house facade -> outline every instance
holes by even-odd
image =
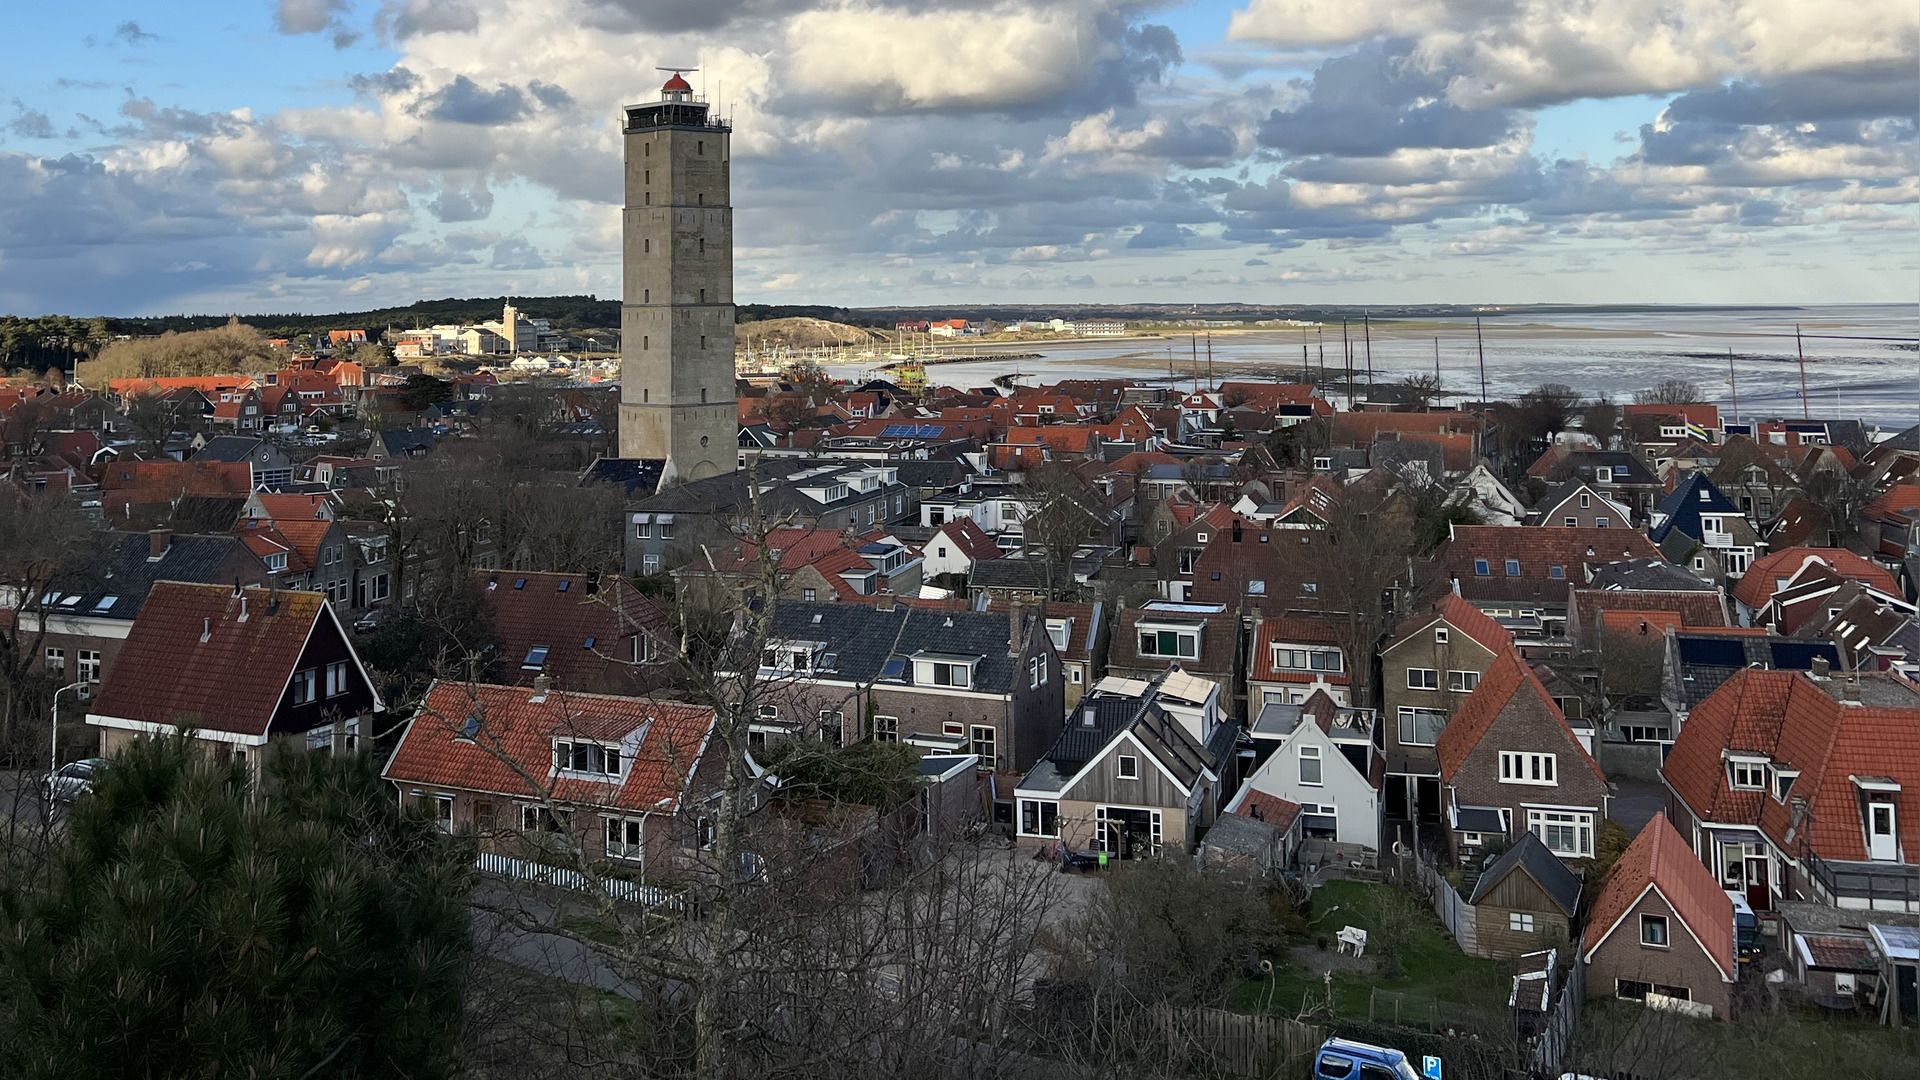
[[[1569,859],[1593,857],[1599,823],[1605,816],[1609,795],[1606,777],[1540,680],[1517,654],[1509,650],[1496,660],[1441,733],[1436,745],[1443,788],[1443,817],[1455,855],[1484,847],[1490,834],[1514,839],[1520,832],[1534,832],[1555,855]]]
[[[1245,780],[1240,790],[1299,804],[1301,836],[1377,853],[1381,843],[1381,785],[1385,776],[1385,761],[1373,742],[1376,715],[1370,710],[1342,707],[1323,691],[1318,691],[1296,710],[1280,703],[1267,705],[1257,723],[1263,731],[1279,735],[1279,743]]]
[[[1270,702],[1301,704],[1316,692],[1323,692],[1340,705],[1351,704],[1351,669],[1334,624],[1318,616],[1276,616],[1261,619],[1255,626],[1251,653],[1248,659],[1248,708],[1251,713]]]
[[[1571,931],[1578,913],[1583,884],[1581,876],[1545,846],[1537,835],[1528,831],[1483,869],[1467,901],[1475,908],[1475,936],[1479,955],[1508,960],[1543,949],[1564,947],[1571,939]]]
[[[1723,1019],[1730,1015],[1732,986],[1737,976],[1732,903],[1663,813],[1656,815],[1617,860],[1591,910],[1582,943],[1588,994],[1646,1002],[1663,999],[1660,1003]]]
[[[1174,667],[1147,681],[1108,676],[1081,700],[1052,746],[1019,780],[1013,794],[1017,804],[1016,835],[1022,844],[1060,844],[1074,851],[1090,850],[1125,859],[1192,850],[1197,834],[1212,824],[1221,802],[1223,776],[1230,765],[1238,728],[1223,714],[1219,689]]]
[[[258,782],[268,744],[279,742],[338,751],[356,748],[383,704],[340,621],[322,595],[309,592],[162,581],[154,585],[89,710],[86,723],[99,731],[100,755],[110,757],[134,738],[185,731],[210,755],[244,763]]]
[[[1383,793],[1387,818],[1437,823],[1442,811],[1439,761],[1435,746],[1450,717],[1478,686],[1485,671],[1514,645],[1511,633],[1462,597],[1448,593],[1432,610],[1404,621],[1380,652],[1383,737],[1388,779]]]

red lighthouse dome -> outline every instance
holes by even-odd
[[[693,88],[683,77],[679,72],[675,72],[663,86],[662,94],[679,93],[691,93]]]

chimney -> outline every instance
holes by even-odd
[[[1818,679],[1823,679],[1828,677],[1830,673],[1830,661],[1823,655],[1816,655],[1811,662],[1811,676]]]
[[[1843,705],[1852,705],[1856,706],[1861,704],[1861,689],[1857,673],[1840,683],[1840,700]]]
[[[248,618],[248,599],[243,593],[239,593],[239,607],[238,622],[246,622]]]
[[[169,527],[161,527],[149,530],[149,560],[157,560],[164,556],[170,545],[173,530]]]
[[[211,622],[210,618],[203,617],[203,630],[200,638],[201,644],[210,641],[211,633]]]
[[[1009,652],[1017,656],[1021,652],[1024,644],[1024,603],[1018,599],[1012,599],[1009,604],[1008,610],[1009,622]]]
[[[552,678],[543,672],[535,677],[533,684],[534,694],[531,701],[535,703],[543,702],[551,689]]]

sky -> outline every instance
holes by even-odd
[[[347,311],[449,296],[619,292],[620,106],[657,98],[665,65],[698,67],[688,78],[731,119],[738,301],[862,306],[1013,302],[1502,303],[1777,303],[1915,300],[1920,294],[1920,5],[1910,0],[875,0],[230,0],[173,4],[66,0],[57,4],[0,4],[0,38],[14,45],[0,74],[0,312],[101,314]]]

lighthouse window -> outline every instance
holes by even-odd
[[[704,140],[698,140],[696,144],[696,153],[699,155],[704,155]]]
[[[643,253],[650,253],[651,249],[651,242],[650,238],[645,238],[643,241]]]
[[[708,402],[708,389],[703,387],[700,391],[700,399],[703,404]]]

